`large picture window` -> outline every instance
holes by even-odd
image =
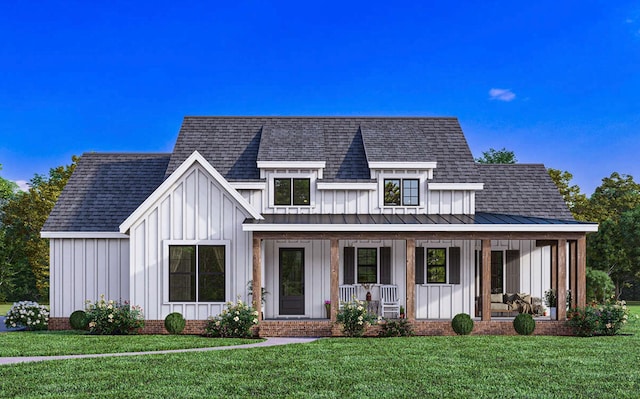
[[[384,184],[383,193],[385,206],[419,206],[419,179],[384,179]]]
[[[225,245],[169,245],[169,302],[222,302],[226,301],[225,284]]]
[[[274,205],[281,206],[310,206],[310,179],[306,178],[274,178]]]
[[[377,283],[377,248],[357,248],[357,283],[364,284],[373,284]]]
[[[442,284],[446,283],[446,254],[447,252],[445,248],[427,248],[427,258],[426,277],[427,283],[433,283]]]

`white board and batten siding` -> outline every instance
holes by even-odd
[[[247,283],[251,278],[252,262],[250,232],[242,232],[242,223],[249,215],[225,189],[201,167],[197,163],[185,172],[183,176],[176,180],[147,212],[134,222],[130,230],[131,250],[130,259],[131,303],[143,307],[145,319],[160,320],[170,313],[179,312],[188,320],[202,320],[220,313],[225,306],[224,302],[209,303],[169,302],[168,293],[168,244],[177,245],[213,244],[226,246],[226,301],[235,301],[238,296],[245,298],[247,294]]]
[[[114,238],[105,239],[81,238],[50,238],[50,301],[51,317],[69,317],[72,312],[85,309],[87,299],[95,303],[104,293],[105,299],[122,300],[129,300],[129,240]]]

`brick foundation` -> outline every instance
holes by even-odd
[[[261,322],[257,329],[259,337],[336,337],[343,336],[340,326],[333,324],[328,320],[267,320]],[[451,322],[447,320],[437,321],[419,320],[412,322],[415,335],[422,336],[433,336],[456,335],[451,326]],[[513,327],[512,320],[475,321],[472,335],[517,335]],[[533,335],[547,335],[564,336],[573,335],[571,330],[563,321],[536,320],[536,326]],[[164,320],[145,320],[145,326],[139,333],[146,334],[168,334],[164,327]],[[187,320],[185,328],[182,334],[198,335],[203,333],[206,324],[206,320]],[[49,318],[49,330],[67,330],[71,329],[68,318]],[[368,328],[364,336],[377,336],[382,327],[374,325]]]

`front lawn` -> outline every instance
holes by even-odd
[[[0,303],[0,316],[5,316],[10,309],[12,307],[13,303]]]
[[[0,356],[4,357],[27,356],[43,356],[127,352],[150,351],[208,347],[236,345],[259,342],[255,340],[237,339],[214,339],[189,335],[143,335],[121,336],[88,335],[82,332],[66,331],[40,331],[38,332],[20,332],[0,333]]]
[[[396,398],[411,397],[496,398],[635,398],[640,390],[640,347],[639,324],[624,328],[625,335],[593,338],[517,336],[513,337],[497,336],[427,337],[376,339],[325,339],[308,344],[226,351],[60,361],[1,366],[0,397],[149,397],[168,398],[191,397],[267,397],[322,398],[377,397]]]

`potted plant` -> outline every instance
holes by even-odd
[[[556,290],[554,289],[550,289],[544,292],[545,302],[545,303],[548,308],[549,306],[551,319],[554,320],[557,318],[557,297]]]
[[[405,318],[405,310],[403,306],[400,306],[400,318],[403,319]]]
[[[324,304],[326,313],[326,318],[331,318],[331,301],[329,300],[325,300]]]

